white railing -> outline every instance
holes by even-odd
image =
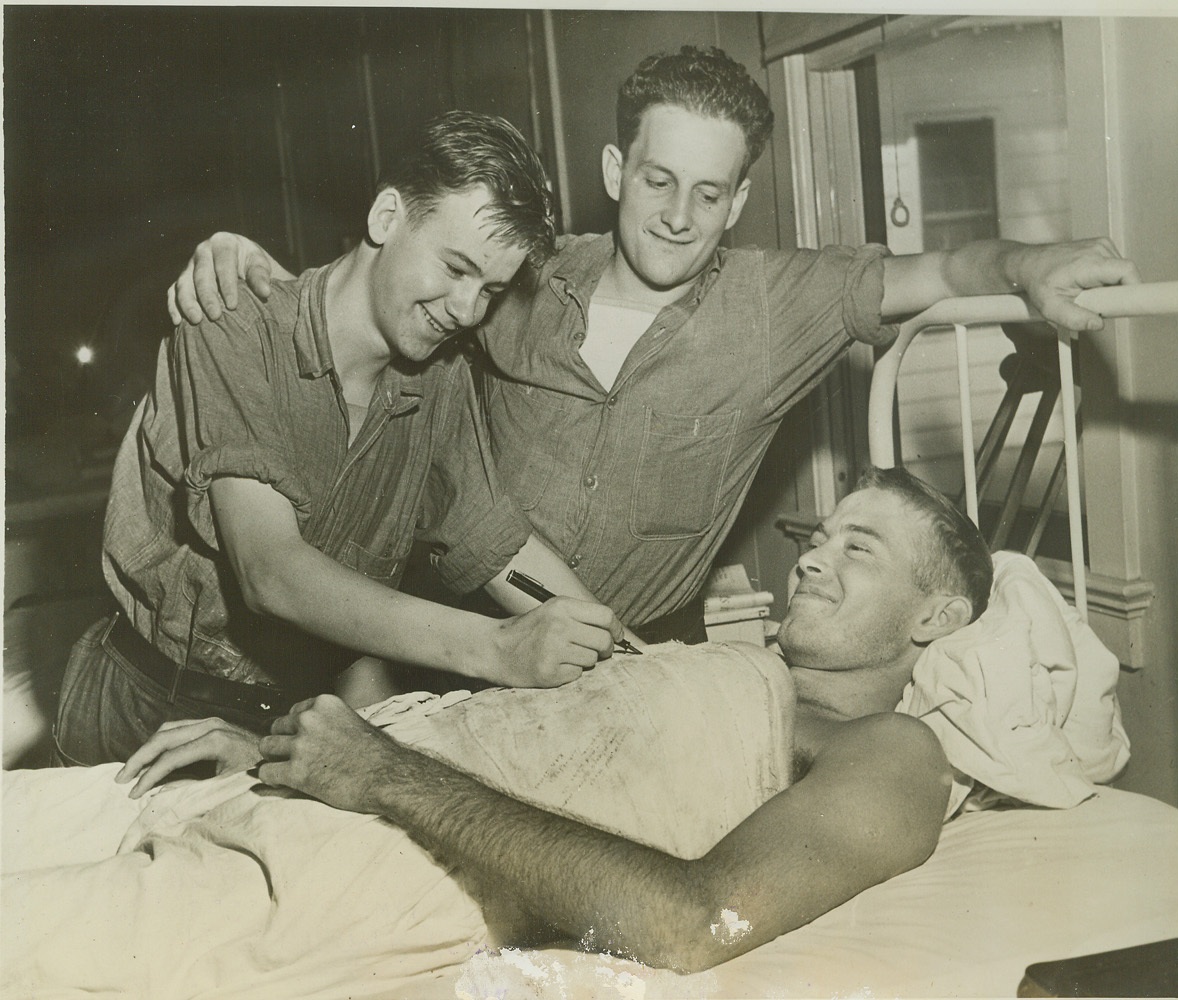
[[[978,523],[978,503],[967,341],[968,326],[984,324],[1042,321],[1042,316],[1023,299],[1014,294],[945,299],[901,325],[895,342],[875,364],[870,392],[868,414],[869,453],[873,465],[886,468],[895,465],[893,414],[899,368],[909,345],[918,334],[930,329],[952,327],[956,336],[965,495],[968,516]],[[1058,342],[1069,526],[1076,609],[1087,621],[1087,592],[1082,530],[1077,431],[1071,344],[1074,333],[1060,329]],[[1103,287],[1083,291],[1075,302],[1107,318],[1178,314],[1178,281]]]

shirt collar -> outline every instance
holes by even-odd
[[[326,290],[330,274],[342,261],[342,257],[331,264],[304,273],[300,278],[299,303],[293,338],[300,375],[309,378],[320,378],[335,370],[327,329],[326,308]],[[385,367],[376,386],[376,393],[384,409],[391,413],[407,408],[402,399],[410,406],[417,405],[423,394],[422,366],[413,365],[405,372],[390,364]]]
[[[300,375],[304,377],[321,377],[335,368],[327,332],[326,307],[326,290],[329,275],[340,262],[341,258],[327,266],[305,272],[299,279],[299,301],[293,338]]]
[[[615,250],[614,235],[607,233],[578,244],[558,260],[557,266],[549,280],[549,285],[562,303],[567,304],[570,297],[575,297],[584,304],[600,279]],[[697,305],[716,279],[723,264],[724,249],[718,248],[710,262],[693,281],[691,287],[681,300]]]

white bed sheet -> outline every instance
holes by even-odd
[[[1014,997],[1027,965],[1178,937],[1178,809],[1137,794],[1107,788],[1071,810],[1052,810],[1024,807],[964,814],[947,824],[935,853],[925,865],[868,890],[810,924],[708,972],[684,977],[626,962],[559,949],[479,953],[460,968],[418,978],[402,995],[417,998],[542,998],[623,1000],[695,997]]]
[[[716,969],[689,977],[563,948],[492,950],[476,904],[448,871],[388,823],[281,795],[258,809],[246,775],[175,788],[144,815],[141,802],[110,809],[110,767],[24,773],[5,791],[48,780],[57,799],[38,794],[28,820],[41,830],[70,826],[78,832],[72,841],[12,828],[22,810],[5,808],[5,868],[24,872],[5,881],[4,997],[104,997],[341,1000],[358,997],[653,1000],[675,997],[1013,996],[1027,964],[1178,937],[1178,809],[1137,794],[1107,789],[1068,811],[1021,807],[964,814],[946,824],[938,847],[926,865],[873,888],[804,927]],[[111,857],[118,840],[138,839],[144,827],[154,829],[150,859],[139,852]],[[76,825],[89,810],[93,824]],[[45,899],[69,904],[46,909]]]

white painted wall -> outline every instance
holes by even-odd
[[[1068,191],[1067,132],[1062,40],[1058,22],[1042,21],[1012,26],[1007,19],[995,19],[993,26],[943,32],[915,45],[877,55],[885,197],[889,210],[898,193],[912,216],[904,228],[888,223],[888,246],[897,254],[923,251],[920,182],[915,126],[919,123],[990,117],[994,122],[1000,237],[1034,243],[1072,238]],[[959,454],[960,438],[956,385],[956,359],[951,332],[924,334],[909,353],[897,387],[901,404],[902,452],[909,468],[951,493],[960,488],[961,473],[950,457]],[[996,327],[976,331],[969,345],[975,395],[975,439],[979,442],[1005,390],[997,365],[1011,350],[1010,343]],[[1062,441],[1062,424],[1057,416],[1050,425],[1029,497],[1040,497]],[[1038,396],[1025,399],[1000,465],[999,484],[1006,484]]]

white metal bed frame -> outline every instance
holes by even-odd
[[[1042,316],[1019,295],[1001,295],[945,299],[901,325],[896,340],[874,366],[868,408],[870,460],[878,467],[889,468],[895,465],[893,414],[898,372],[906,350],[918,334],[931,329],[954,328],[956,341],[966,507],[971,520],[978,523],[978,502],[967,340],[968,327],[984,324],[1042,321]],[[1075,605],[1083,620],[1087,621],[1087,586],[1082,532],[1077,429],[1071,342],[1074,332],[1058,330],[1058,347],[1069,526]],[[1178,281],[1103,287],[1086,290],[1076,297],[1076,303],[1107,318],[1178,314]]]

